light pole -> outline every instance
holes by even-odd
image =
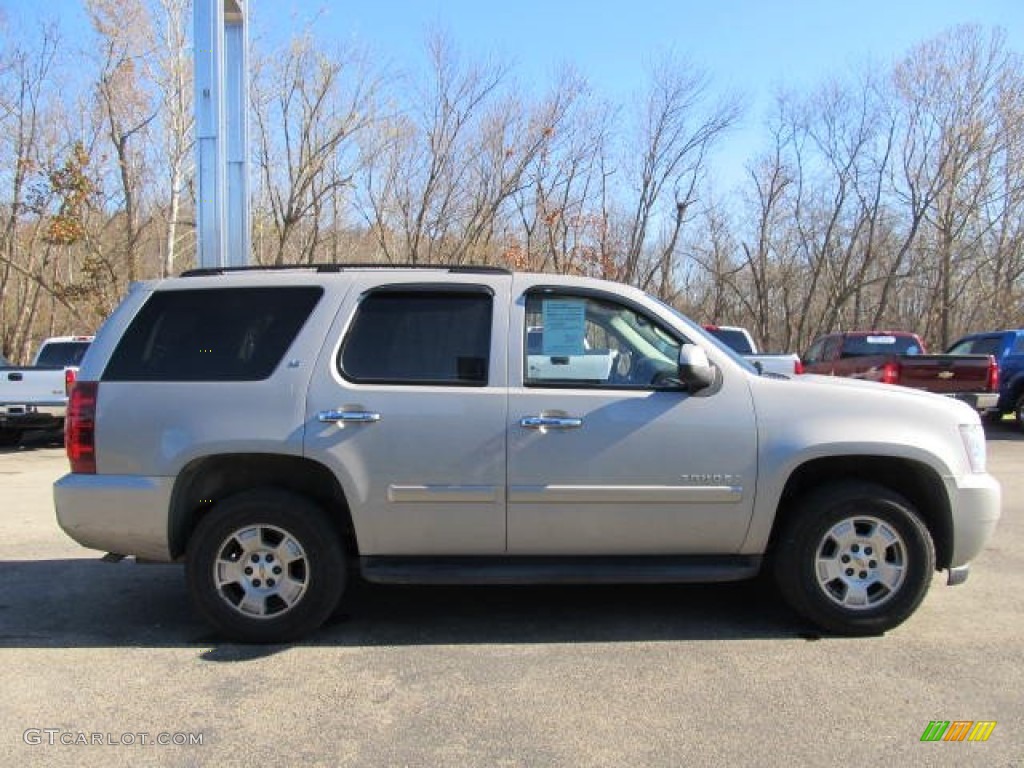
[[[248,153],[249,67],[246,0],[194,0],[195,112],[197,167],[197,267],[244,266],[250,262],[251,242]]]

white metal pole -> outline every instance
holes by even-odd
[[[197,157],[197,267],[241,266],[251,262],[248,144],[248,40],[244,0],[194,0],[195,114]]]

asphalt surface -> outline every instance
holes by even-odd
[[[67,470],[62,450],[40,439],[0,456],[0,766],[95,766],[132,765],[529,766],[1024,765],[1024,436],[1007,423],[990,431],[989,468],[1004,483],[1004,511],[997,535],[977,562],[965,587],[947,588],[938,574],[922,607],[906,624],[882,637],[855,639],[821,637],[787,610],[768,587],[758,583],[707,586],[528,588],[399,588],[355,584],[339,614],[308,643],[253,648],[221,643],[190,611],[180,567],[102,562],[62,534],[54,519],[50,484]],[[921,736],[931,721],[996,721],[988,742],[921,743]]]

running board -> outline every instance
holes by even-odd
[[[699,583],[736,581],[754,577],[760,572],[762,560],[761,556],[617,556],[541,557],[537,556],[465,557],[371,556],[360,558],[360,570],[366,580],[377,583],[443,585],[471,584],[480,585],[672,583]]]

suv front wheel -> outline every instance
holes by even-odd
[[[847,482],[817,489],[803,498],[780,536],[774,556],[776,578],[784,597],[797,612],[825,629],[844,635],[878,635],[901,624],[918,606],[927,592],[935,567],[934,545],[928,531],[913,506],[904,498],[885,487],[865,482]]]
[[[344,555],[338,534],[321,508],[303,496],[275,488],[260,488],[236,494],[215,505],[200,521],[188,545],[186,567],[188,591],[199,613],[229,640],[259,643],[287,642],[303,636],[319,627],[335,609],[344,589],[346,573]]]

